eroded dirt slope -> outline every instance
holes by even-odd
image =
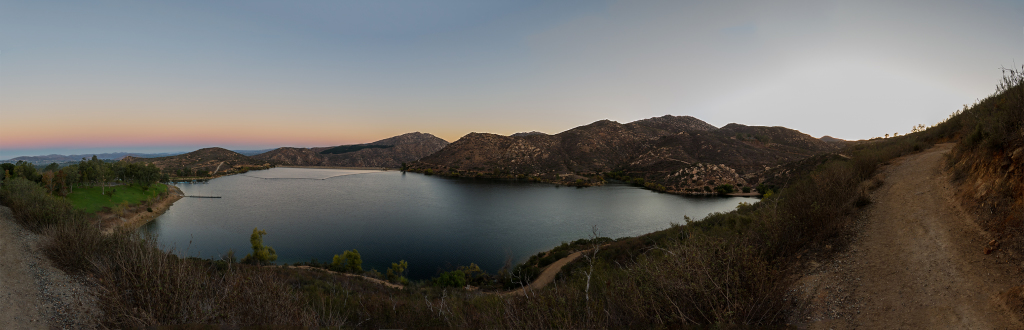
[[[1024,265],[1000,250],[985,255],[984,250],[991,238],[951,201],[952,193],[947,174],[942,171],[943,155],[949,152],[951,144],[937,146],[924,152],[896,160],[879,174],[885,183],[871,195],[872,204],[859,213],[855,222],[856,232],[846,250],[823,262],[810,262],[806,273],[792,288],[797,309],[790,321],[798,327],[816,329],[843,328],[887,329],[1023,329],[1024,324],[1007,310],[1003,298],[1005,292],[1024,283]]]

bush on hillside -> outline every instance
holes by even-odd
[[[250,238],[250,241],[252,245],[253,253],[247,255],[242,259],[241,263],[262,265],[263,264],[269,264],[277,259],[276,251],[271,247],[262,245],[262,237],[266,235],[266,231],[258,230],[258,228],[254,228],[253,232]]]

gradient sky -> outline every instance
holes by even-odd
[[[668,114],[694,116],[719,127],[733,122],[749,125],[784,126],[815,136],[864,139],[895,132],[906,133],[916,124],[935,124],[954,111],[991,94],[1001,74],[999,68],[1024,64],[1024,1],[662,1],[184,1],[1,1],[0,6],[0,159],[53,153],[190,151],[207,145],[246,150],[285,146],[325,146],[369,142],[412,131],[428,132],[453,142],[468,132],[512,133],[526,131],[555,133],[603,119],[625,122]]]

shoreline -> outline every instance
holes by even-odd
[[[104,226],[103,234],[109,234],[117,230],[136,230],[163,214],[177,201],[184,197],[184,193],[180,189],[173,185],[167,184],[168,188],[166,197],[149,206],[154,211],[150,212],[145,209],[143,204],[136,206],[137,211],[124,217],[115,217],[106,220],[107,216],[102,216],[101,222],[113,221],[113,225]]]
[[[398,168],[376,167],[355,167],[333,166],[313,166],[311,165],[303,166],[283,165],[279,165],[275,167],[284,168],[298,168],[321,169],[337,169],[360,170],[366,170],[389,171],[395,171],[399,170]]]

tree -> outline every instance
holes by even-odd
[[[105,188],[107,184],[110,180],[113,175],[111,168],[101,161],[93,162],[95,178],[101,186],[101,194],[105,194]],[[94,155],[92,160],[96,160],[96,156]]]
[[[62,196],[67,196],[68,192],[67,181],[67,175],[64,170],[58,170],[54,176],[55,186],[58,191],[58,194]]]
[[[8,163],[2,163],[4,164],[0,164],[0,179],[1,179],[5,181],[11,179],[13,176],[14,168],[15,168],[14,164]]]
[[[242,263],[253,263],[258,265],[263,264],[269,264],[277,259],[276,251],[272,247],[263,245],[262,236],[266,235],[266,231],[258,230],[258,228],[254,228],[253,232],[250,238],[253,250],[252,254],[247,255],[243,258]]]
[[[729,184],[723,184],[716,187],[715,190],[719,195],[723,195],[723,196],[734,192],[735,191],[735,187],[733,185]]]
[[[47,194],[52,194],[54,189],[54,173],[51,171],[46,171],[41,175],[41,179],[44,186],[47,190]]]
[[[80,178],[80,167],[76,164],[72,164],[61,170],[65,172],[65,179],[69,189],[67,193],[73,193],[73,188],[74,184],[79,183]]]
[[[465,273],[459,270],[453,270],[455,271],[444,272],[438,277],[433,279],[434,285],[440,287],[462,287],[466,286],[467,281]]]
[[[355,248],[351,251],[345,250],[342,255],[334,255],[333,260],[331,265],[331,269],[344,272],[359,274],[364,271],[361,267],[362,261],[359,253]]]
[[[45,167],[43,170],[45,173],[45,171],[56,172],[60,167],[58,163],[53,162]]]
[[[22,177],[31,181],[40,182],[41,178],[41,174],[38,173],[34,165],[31,163],[19,160],[15,165],[14,171],[12,172],[13,176],[18,177]]]
[[[408,280],[402,275],[408,269],[408,263],[404,260],[402,260],[397,263],[392,263],[391,267],[386,272],[388,280],[395,283],[399,283],[404,285],[408,284]]]

